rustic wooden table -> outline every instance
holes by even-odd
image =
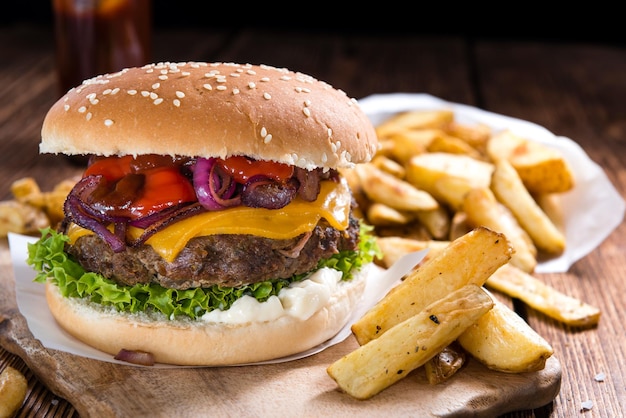
[[[485,38],[472,39],[453,36],[373,35],[337,33],[285,32],[267,30],[205,31],[194,29],[167,29],[154,34],[154,61],[200,60],[267,63],[309,73],[358,98],[377,93],[424,92],[452,102],[458,102],[537,123],[556,134],[572,138],[602,167],[623,197],[626,192],[626,47],[614,44],[496,40]],[[552,403],[538,409],[509,413],[506,417],[620,417],[626,409],[626,375],[624,368],[626,340],[622,316],[626,301],[626,227],[622,224],[596,250],[573,265],[567,273],[542,275],[543,280],[554,287],[600,308],[603,315],[598,326],[591,329],[572,329],[516,304],[531,326],[551,343],[562,365],[562,381],[559,394]],[[80,170],[60,157],[38,155],[39,134],[43,117],[56,98],[52,32],[50,28],[17,24],[0,29],[0,199],[10,198],[9,186],[14,179],[33,176],[46,189]],[[0,370],[10,365],[22,371],[29,380],[29,394],[17,417],[75,417],[79,414],[71,404],[51,391],[29,368],[21,358],[0,347]],[[0,274],[0,280],[11,280],[12,272],[5,268]],[[582,411],[583,402],[593,401],[592,410]],[[593,379],[599,372],[607,376],[601,383]],[[3,330],[3,320],[0,316],[0,334]]]

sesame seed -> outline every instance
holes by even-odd
[[[89,112],[85,115],[87,116],[85,117],[87,121],[91,120],[92,118],[92,114],[93,113]]]
[[[262,127],[260,132],[261,136],[265,138],[268,135],[267,130],[265,127]]]
[[[137,94],[137,90],[131,89],[133,90],[129,90],[126,92],[130,95],[135,95]]]
[[[160,75],[158,78],[161,80],[167,80],[168,78],[168,76],[166,75]]]
[[[176,91],[175,94],[178,98],[183,98],[185,97],[185,93],[181,91]]]
[[[332,129],[330,128],[328,128],[327,133],[329,138],[332,137],[333,133]]]
[[[158,89],[160,87],[160,83],[155,83],[151,85],[152,89]]]
[[[240,77],[240,74],[237,73],[236,73],[229,74],[233,77]]]
[[[190,72],[185,71],[180,74],[185,77],[190,75]]]
[[[154,100],[158,98],[158,95],[156,93],[152,92],[150,92],[149,97]]]
[[[265,136],[263,140],[265,144],[267,144],[272,141],[272,136],[273,135],[269,134]]]
[[[263,96],[266,100],[270,100],[271,99],[271,95],[269,93],[265,92],[263,95]]]
[[[226,86],[220,85],[216,87],[218,91],[219,90],[226,90],[227,88]]]
[[[288,75],[284,75],[280,77],[280,80],[287,81],[291,80],[291,77],[287,76]]]
[[[306,93],[310,93],[312,91],[308,88],[302,88],[302,91]]]
[[[254,70],[250,69],[246,71],[248,73],[246,74],[252,75],[256,75],[256,72]]]
[[[163,98],[158,98],[156,99],[152,102],[156,105],[157,105],[163,102]]]
[[[208,84],[203,84],[203,88],[207,90],[212,90],[212,86],[211,85],[207,83]]]
[[[85,113],[86,111],[86,107],[84,106],[82,106],[78,108],[78,112],[81,113]]]
[[[300,87],[295,87],[295,91],[299,93],[302,92],[302,88]]]
[[[304,107],[303,110],[304,115],[308,117],[312,116],[311,115],[310,109],[306,107]]]
[[[176,107],[180,107],[180,103],[181,103],[179,99],[175,99],[174,98],[173,103]]]
[[[256,84],[253,82],[249,82],[248,85],[249,88],[252,89],[256,88]]]
[[[308,100],[308,99],[304,101],[304,105],[308,107],[309,106],[310,106],[312,102],[310,101],[312,100]]]
[[[110,89],[105,89],[102,93],[103,95],[107,95],[111,93],[112,90]]]
[[[67,111],[70,109],[70,106],[67,104],[64,105],[64,110]]]
[[[105,119],[104,124],[104,125],[108,127],[112,126],[114,122],[110,119]]]
[[[115,88],[111,91],[111,95],[113,95],[117,94],[120,90],[121,89],[117,87]]]
[[[263,82],[268,82],[270,81],[269,77],[264,77],[259,80]]]
[[[143,90],[145,91],[141,91],[141,95],[144,97],[146,97],[150,96],[150,92]]]
[[[93,105],[95,105],[99,103],[99,100],[95,98],[91,99],[90,98],[90,103]]]
[[[234,88],[232,92],[234,96],[235,95],[236,95],[240,93],[240,90],[238,88]]]
[[[324,152],[322,155],[322,162],[325,163],[327,162],[328,158],[326,153]]]

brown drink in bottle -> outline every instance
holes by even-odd
[[[100,74],[114,72],[127,67],[143,65],[150,62],[151,56],[152,5],[150,0],[52,0],[55,19],[56,52],[58,85],[58,96],[63,95],[71,88],[80,84],[84,80]],[[86,158],[71,158],[76,162],[85,162]]]

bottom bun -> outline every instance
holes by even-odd
[[[114,356],[124,349],[151,353],[157,363],[193,366],[219,366],[244,364],[272,360],[306,351],[332,338],[347,322],[356,305],[360,302],[365,287],[368,268],[364,268],[349,282],[339,282],[337,290],[322,308],[305,320],[286,315],[271,321],[231,324],[215,322],[155,319],[143,314],[123,313],[75,298],[66,298],[61,295],[57,286],[49,282],[46,286],[46,297],[51,313],[62,328],[79,340],[91,346]]]

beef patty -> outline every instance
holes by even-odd
[[[163,259],[148,244],[136,248],[128,247],[126,251],[116,253],[112,251],[108,244],[96,235],[86,235],[78,238],[73,245],[67,244],[66,250],[88,271],[98,272],[122,285],[132,285],[142,283],[157,283],[167,288],[182,289],[215,285],[234,287],[271,279],[288,278],[294,275],[307,272],[316,267],[320,259],[327,258],[342,250],[356,250],[359,238],[359,222],[351,216],[348,230],[339,232],[322,219],[311,233],[304,234],[292,239],[276,240],[248,235],[215,235],[193,238],[171,264]]]

